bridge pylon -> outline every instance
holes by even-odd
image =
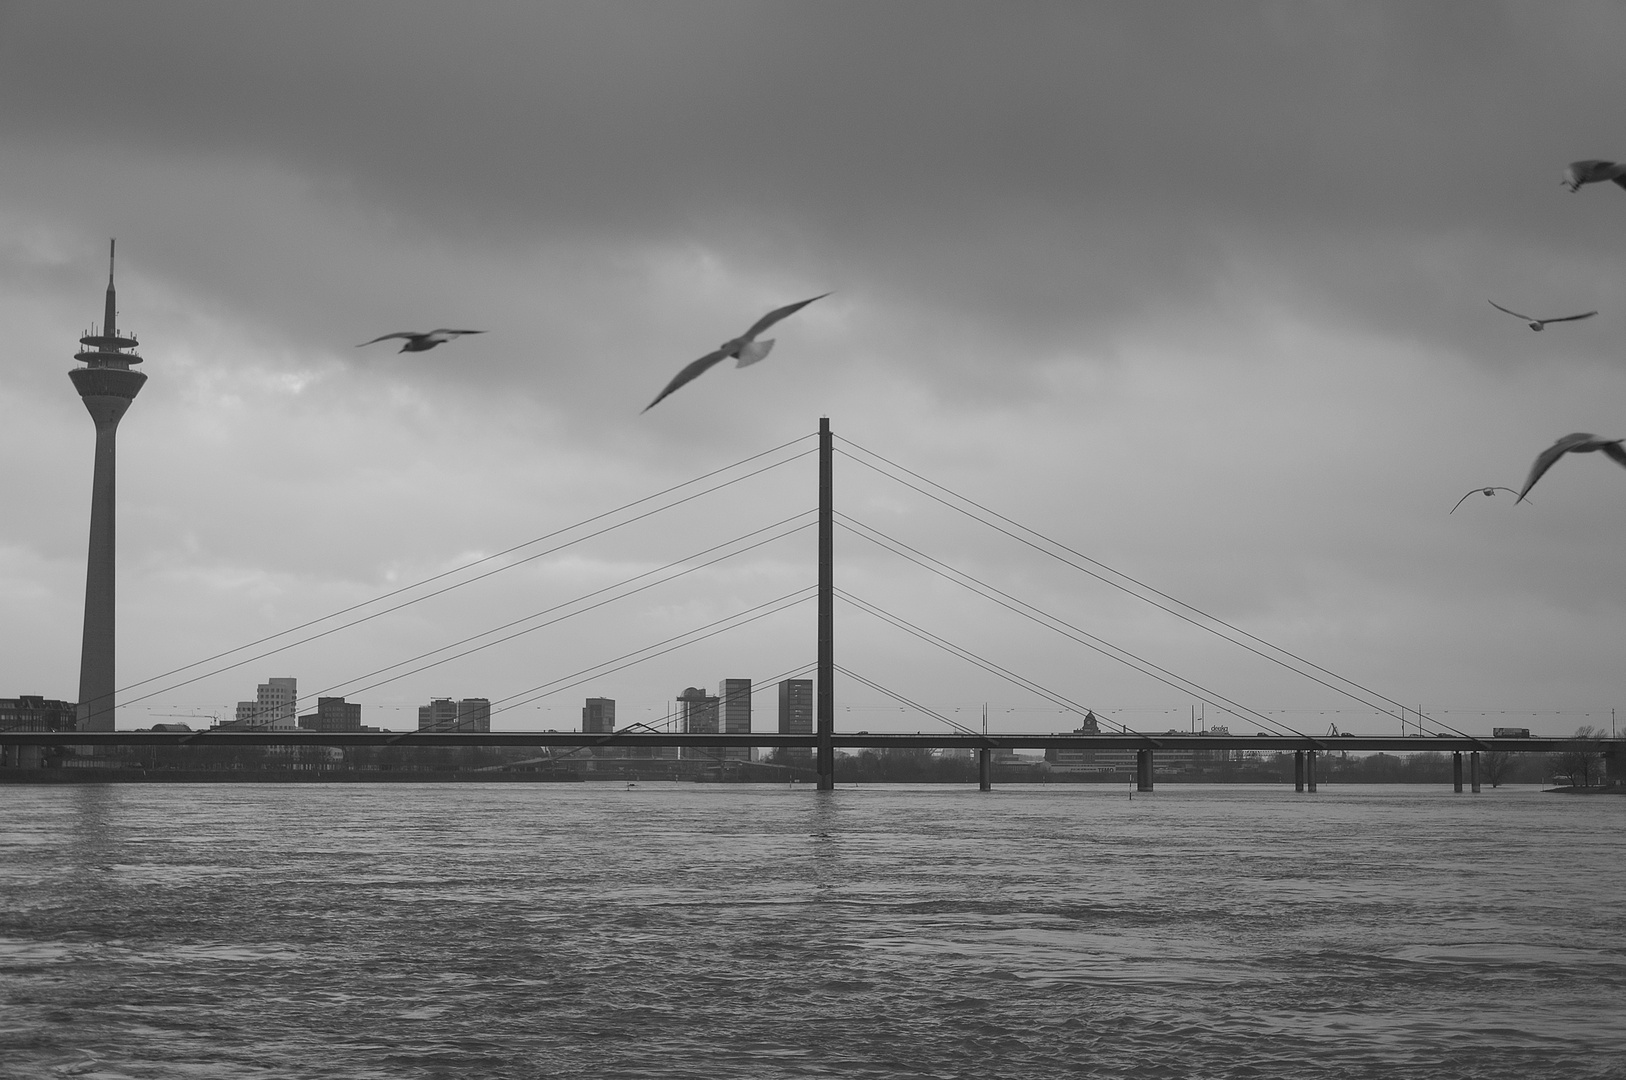
[[[834,720],[833,659],[833,442],[828,416],[820,419],[819,444],[818,584],[817,595],[817,640],[816,745],[817,788],[821,791],[834,790],[834,747],[832,742]]]

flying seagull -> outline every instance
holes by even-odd
[[[685,366],[642,412],[647,412],[667,396],[694,379],[725,358],[732,357],[737,359],[737,367],[743,367],[761,360],[771,351],[775,339],[756,342],[756,337],[774,324],[813,302],[831,294],[827,293],[773,310],[761,318],[742,335],[726,342],[717,349]]]
[[[439,328],[426,333],[400,332],[386,334],[356,347],[362,347],[381,341],[394,338],[407,339],[399,352],[417,352],[426,351],[463,335],[483,333],[483,330],[460,330]]]
[[[1553,464],[1566,453],[1591,452],[1601,450],[1618,463],[1626,468],[1626,449],[1622,448],[1622,439],[1602,439],[1590,433],[1573,433],[1560,439],[1538,456],[1516,502],[1524,500],[1526,494]]]
[[[1461,504],[1474,494],[1482,494],[1486,496],[1492,496],[1497,491],[1507,491],[1510,493],[1519,494],[1510,488],[1498,486],[1477,488],[1470,491],[1463,496],[1453,507],[1449,513],[1454,513],[1455,509],[1460,507]]]
[[[1493,301],[1487,301],[1497,309],[1527,322],[1530,328],[1535,331],[1540,331],[1549,323],[1580,320],[1595,316],[1597,312],[1593,311],[1571,316],[1543,319],[1537,319],[1516,312],[1501,306]]]
[[[1612,181],[1626,189],[1626,164],[1603,160],[1591,159],[1573,162],[1564,169],[1560,182],[1575,194],[1583,184]]]

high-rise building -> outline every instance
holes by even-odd
[[[814,707],[814,688],[812,679],[786,679],[779,683],[778,731],[782,734],[812,735],[813,731]],[[810,761],[812,757],[812,748],[800,747],[789,747],[782,751],[782,758],[798,761]]]
[[[418,708],[418,731],[452,731],[456,722],[457,712],[456,702],[449,698],[435,698],[427,705]]]
[[[490,724],[490,703],[488,699],[480,698],[461,699],[457,704],[456,722],[458,731],[489,733],[491,729]]]
[[[465,699],[455,702],[449,698],[437,698],[418,709],[418,730],[444,732],[490,732],[490,704],[488,699],[480,698]]]
[[[695,687],[689,687],[678,696],[680,732],[687,734],[713,734],[719,731],[718,698],[706,694],[705,690]]]
[[[723,679],[719,686],[719,707],[721,731],[725,734],[749,734],[752,729],[752,683],[750,679]],[[750,760],[750,747],[724,748],[722,756],[729,759]]]
[[[812,679],[785,679],[778,684],[779,696],[778,731],[782,734],[798,734],[811,735],[813,731],[813,714],[814,708]]]
[[[133,350],[139,345],[135,337],[121,337],[117,330],[117,309],[113,275],[113,247],[110,243],[109,279],[100,334],[93,328],[79,340],[86,348],[74,355],[84,366],[70,370],[69,375],[94,423],[96,436],[87,564],[79,694],[76,712],[76,728],[87,731],[114,731],[115,654],[115,520],[116,431],[119,422],[148,377],[130,367],[143,361]]]
[[[325,733],[338,732],[358,732],[362,730],[361,719],[361,703],[349,703],[342,697],[319,697],[317,704],[317,712],[298,717],[298,726],[302,729]]]
[[[689,687],[678,696],[679,716],[679,732],[687,734],[714,734],[719,732],[719,699],[696,687]],[[682,757],[706,760],[715,760],[720,756],[717,748],[682,747]]]
[[[615,731],[615,700],[606,698],[587,698],[582,712],[582,732],[587,733],[598,733],[607,734]]]
[[[240,730],[295,730],[299,726],[296,709],[297,699],[297,678],[270,678],[268,683],[258,684],[255,701],[239,701],[236,706],[233,728]]]

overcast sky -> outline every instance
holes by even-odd
[[[1626,190],[1558,184],[1568,161],[1626,155],[1618,89],[1626,11],[1617,4],[727,3],[129,4],[0,3],[0,661],[0,693],[76,697],[94,430],[67,377],[80,333],[101,318],[108,237],[118,237],[119,325],[138,334],[149,380],[119,429],[118,677],[122,727],[224,712],[270,676],[297,676],[302,695],[347,686],[369,723],[408,728],[431,695],[505,700],[496,728],[573,728],[586,695],[617,698],[622,723],[662,717],[684,687],[779,676],[816,658],[811,601],[614,673],[572,675],[815,584],[815,534],[801,531],[581,615],[377,686],[370,673],[692,556],[817,506],[811,456],[388,615],[179,686],[293,637],[164,679],[153,677],[501,551],[800,438],[722,480],[810,449],[822,415],[839,438],[835,504],[846,515],[1204,689],[1162,683],[838,529],[837,587],[1026,679],[1133,727],[1265,729],[1255,709],[1297,730],[1399,731],[1400,721],[1114,589],[858,464],[864,448],[1324,669],[1468,732],[1513,723],[1555,733],[1609,720],[1621,697],[1626,472],[1599,453],[1563,459],[1520,506],[1505,492],[1452,505],[1476,486],[1520,486],[1537,453],[1570,431],[1626,436]],[[845,600],[837,604],[837,663],[902,696],[968,722],[987,704],[996,730],[1069,730],[1078,720],[1044,698],[909,635]],[[834,291],[773,329],[773,355],[743,371],[726,362],[641,414],[676,371],[776,306]],[[845,675],[837,680],[838,728],[929,731],[941,725]],[[423,354],[356,344],[392,330],[485,329]],[[1601,312],[1536,334],[1486,301],[1542,316]],[[755,726],[772,730],[776,700],[762,692]],[[490,571],[558,540],[481,564]]]

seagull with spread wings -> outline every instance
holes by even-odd
[[[409,332],[397,332],[383,335],[356,347],[361,347],[394,338],[403,338],[405,342],[399,352],[418,352],[425,351],[464,335],[484,333],[484,330],[463,330],[439,328],[425,333]]]
[[[756,337],[776,323],[818,299],[831,294],[824,294],[773,310],[761,318],[742,335],[726,342],[717,349],[684,367],[642,412],[646,412],[682,386],[698,377],[725,358],[737,358],[737,367],[743,367],[761,360],[771,351],[775,339],[756,342]]]
[[[1626,189],[1626,164],[1596,159],[1589,159],[1570,163],[1561,174],[1561,183],[1574,193],[1585,184],[1611,181]]]
[[[1560,439],[1538,456],[1516,502],[1523,501],[1528,492],[1548,469],[1564,454],[1601,451],[1626,468],[1626,449],[1622,449],[1622,439],[1602,439],[1591,433],[1574,433]]]
[[[1459,508],[1461,504],[1474,494],[1482,494],[1486,496],[1492,496],[1497,491],[1506,491],[1517,495],[1519,493],[1508,487],[1496,486],[1477,488],[1470,491],[1463,496],[1453,507],[1449,513],[1454,513],[1455,509]]]
[[[1596,315],[1597,311],[1591,311],[1584,313],[1570,316],[1542,319],[1538,319],[1512,311],[1492,301],[1487,301],[1497,309],[1527,322],[1530,328],[1535,331],[1541,331],[1547,324],[1566,321],[1574,321],[1589,318]]]

